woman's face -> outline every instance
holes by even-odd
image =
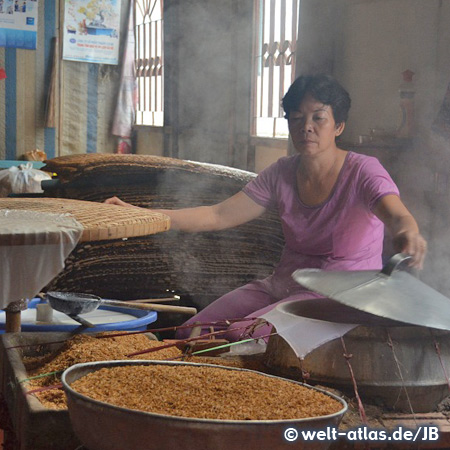
[[[332,109],[330,105],[325,105],[308,94],[303,99],[298,109],[290,112],[288,122],[289,130],[292,141],[296,150],[303,155],[314,155],[336,147],[335,142],[335,138],[342,133],[345,123],[336,125],[334,118]]]

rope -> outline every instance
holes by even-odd
[[[190,355],[196,355],[208,352],[219,349],[230,347],[236,345],[270,337],[279,333],[274,332],[272,333],[255,338],[249,338],[244,340],[231,343],[225,344],[211,348],[196,351]],[[142,352],[138,352],[127,356],[129,356],[146,352],[150,353],[150,352],[159,350],[163,348],[171,347],[181,342],[182,343],[189,341],[195,340],[205,336],[205,335],[196,337],[180,341],[174,344],[169,344],[152,349],[146,350]],[[27,395],[45,391],[50,390],[63,388],[62,383],[59,383],[54,385],[43,387],[37,388],[26,392]],[[21,380],[20,383],[34,379],[43,377],[64,372],[62,369],[61,371],[57,371],[39,375]],[[180,355],[179,357],[167,359],[166,361],[174,360],[182,358],[185,355]],[[214,335],[221,332],[213,332],[208,335]]]
[[[402,386],[406,396],[408,404],[416,426],[417,428],[417,422],[415,413],[412,406],[411,402],[402,373],[401,369],[400,364],[396,355],[393,342],[389,332],[387,329],[386,331],[388,338],[388,344],[392,351],[395,363],[396,363],[398,371],[402,384]]]
[[[242,321],[257,320],[257,317],[251,318],[247,317],[245,318],[241,318],[225,319],[217,321],[207,322],[197,322],[193,324],[176,326],[169,327],[163,328],[150,329],[138,331],[123,332],[101,336],[96,336],[98,339],[114,337],[118,337],[127,335],[147,333],[156,333],[166,331],[175,331],[185,329],[193,328],[199,326],[203,328],[208,327],[216,327],[218,326],[229,327],[231,324]]]
[[[270,337],[279,334],[276,332],[272,332],[274,333],[267,334],[259,337],[246,339],[230,343],[221,345],[214,347],[196,351],[190,354],[190,356],[196,355],[208,352],[219,349],[230,347],[236,345],[253,341]],[[172,358],[167,359],[164,361],[169,361],[179,359],[183,357],[185,355],[180,355],[180,356]]]
[[[450,391],[450,380],[445,366],[443,362],[441,353],[440,349],[440,345],[436,340],[434,335],[431,329],[429,329],[429,331],[433,339],[435,349],[443,371],[446,380]]]
[[[20,380],[19,383],[21,383],[26,382],[31,380],[45,377],[53,375],[57,375],[65,371],[63,370],[58,370],[60,371],[55,371],[47,373],[41,374],[27,378]]]
[[[259,328],[263,326],[270,325],[267,321],[267,320],[260,318],[256,318],[253,323],[245,327],[244,331],[239,337],[239,339],[244,339],[248,337],[252,337],[254,332]],[[254,320],[252,319],[248,319],[248,318],[245,320]]]
[[[368,425],[367,416],[366,418],[365,410],[360,397],[359,394],[356,381],[352,367],[350,363],[350,359],[354,356],[352,354],[348,354],[343,337],[341,335],[341,341],[344,352],[343,356],[344,356],[347,366],[348,366],[353,385],[354,391],[358,406],[358,408],[361,420],[364,425]]]
[[[299,358],[300,367],[302,380],[303,383],[308,383],[310,378],[310,373],[306,370],[305,370],[303,365],[304,361],[304,358]]]
[[[148,329],[144,330],[115,333],[99,336],[92,336],[98,339],[105,339],[123,336],[128,336],[136,334],[155,333],[166,331],[177,331],[177,330],[193,328],[197,326],[205,327],[208,326],[222,326],[227,327],[234,323],[241,321],[256,320],[259,318],[250,318],[245,318],[225,319],[220,321],[199,323],[187,325],[175,326],[162,328]],[[36,343],[24,344],[14,346],[6,347],[5,350],[8,350],[20,348],[44,346],[54,344],[65,343],[73,337],[73,335],[68,338],[69,339],[63,340],[53,341]]]
[[[61,389],[63,387],[62,383],[58,383],[58,384],[42,387],[27,391],[26,394],[26,395],[30,395],[36,393],[45,391],[57,389]]]
[[[163,345],[158,347],[154,347],[129,354],[125,355],[128,357],[134,356],[142,354],[150,353],[158,351],[162,349],[173,347],[178,345],[202,339],[209,337],[215,336],[219,334],[223,334],[227,332],[227,330],[221,330],[189,338],[182,340],[178,340],[172,343]],[[244,329],[247,327],[242,327],[240,328],[236,328],[236,330]],[[209,349],[210,352],[213,349]]]

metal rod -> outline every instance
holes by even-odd
[[[62,383],[57,383],[59,384],[47,386],[34,389],[26,392],[26,395],[28,395],[32,394],[49,390],[58,389],[62,389],[63,387]]]
[[[105,339],[123,336],[127,336],[136,334],[155,333],[167,331],[175,331],[183,329],[189,329],[198,326],[197,322],[196,324],[184,325],[159,328],[136,331],[123,332],[107,334],[108,335],[95,336],[96,339]],[[209,326],[228,326],[234,323],[241,321],[255,320],[258,318],[238,318],[234,319],[227,319],[219,321],[211,322],[205,322],[199,324],[204,327]],[[49,345],[63,343],[67,342],[67,339],[63,340],[44,342],[37,343],[16,345],[16,346],[5,347],[5,350],[10,350],[19,348],[32,347],[36,347],[44,345]]]
[[[227,332],[227,330],[221,330],[209,333],[182,340],[177,340],[174,342],[157,347],[152,348],[128,354],[125,356],[130,357],[142,354],[155,352],[159,350],[176,346],[180,344],[183,344],[208,337],[216,336],[220,334],[223,334]],[[244,329],[247,327],[242,327],[240,328],[236,328],[236,330]]]
[[[274,333],[267,334],[259,337],[251,338],[246,339],[241,341],[237,341],[232,343],[225,344],[210,348],[196,351],[191,354],[191,355],[195,355],[199,354],[213,351],[219,349],[225,348],[244,343],[261,339],[263,339],[279,334],[276,332],[272,332]]]
[[[176,301],[178,301],[180,300],[180,296],[176,295],[172,297],[162,298],[155,298],[130,300],[130,302],[137,303],[152,303]]]
[[[275,0],[270,0],[270,26],[269,49],[268,48],[269,56],[269,71],[268,94],[268,108],[267,112],[269,118],[273,116],[273,80],[274,78],[275,48]]]

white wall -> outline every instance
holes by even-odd
[[[429,241],[429,254],[420,279],[450,297],[450,282],[447,275],[450,268],[450,234],[448,223],[450,216],[450,182],[440,188],[442,192],[436,190],[436,174],[442,174],[447,181],[450,170],[450,140],[438,137],[430,128],[438,114],[450,79],[450,0],[342,0],[337,3],[340,5],[334,42],[333,73],[351,93],[352,106],[344,137],[346,142],[356,142],[359,135],[369,133],[370,128],[380,128],[394,132],[400,124],[401,114],[398,89],[402,81],[401,73],[407,69],[414,71],[416,131],[412,144],[403,152],[391,147],[386,150],[392,163],[387,169],[393,169],[403,199],[418,221],[422,232]],[[334,1],[330,8],[336,8]]]
[[[415,102],[418,133],[428,130],[437,113],[450,78],[450,0],[343,0],[341,14],[340,35],[336,36],[334,63],[334,74],[350,91],[353,103],[346,133],[346,140],[356,141],[359,134],[368,134],[370,128],[381,128],[394,132],[400,124],[401,116],[398,89],[402,79],[401,73],[407,69],[413,70],[416,91]]]

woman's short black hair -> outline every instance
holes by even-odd
[[[285,118],[289,119],[290,112],[297,109],[305,96],[309,94],[318,101],[331,106],[336,124],[346,122],[348,118],[348,114],[351,104],[350,94],[345,90],[339,82],[329,75],[323,74],[317,75],[306,75],[298,77],[292,84],[282,100],[282,105],[285,112]]]

